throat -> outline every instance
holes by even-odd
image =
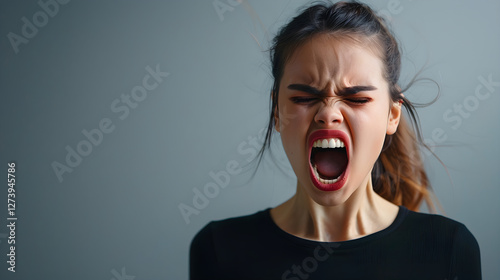
[[[276,224],[284,231],[301,238],[323,242],[338,242],[356,239],[381,231],[389,227],[395,220],[399,211],[399,207],[380,198],[370,202],[362,203],[365,207],[344,207],[340,205],[333,207],[321,207],[311,205],[304,192],[297,191],[297,194],[282,204],[271,210],[272,217]]]
[[[330,180],[338,178],[345,170],[348,162],[346,150],[345,148],[313,148],[311,155],[311,165],[317,169],[319,175],[322,179],[326,179]]]

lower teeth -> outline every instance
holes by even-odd
[[[324,179],[320,177],[318,172],[317,169],[316,165],[314,165],[314,168],[313,168],[316,179],[320,182],[324,184],[332,184],[338,181],[338,180],[340,176],[335,179],[330,179],[332,180],[327,179]]]

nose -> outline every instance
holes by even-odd
[[[336,100],[328,100],[321,104],[314,118],[315,122],[323,126],[328,126],[341,124],[343,121],[343,116],[341,110],[341,102],[337,102]]]

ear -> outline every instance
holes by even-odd
[[[391,105],[388,118],[387,129],[386,134],[390,135],[394,134],[397,130],[400,120],[401,116],[402,106],[403,100],[397,100],[396,102],[392,102]]]

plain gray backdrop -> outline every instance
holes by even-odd
[[[0,178],[4,178],[0,200],[0,279],[188,279],[188,246],[195,233],[209,221],[247,214],[278,205],[295,193],[295,179],[277,138],[273,145],[275,160],[267,156],[252,181],[252,164],[241,170],[252,158],[262,140],[261,130],[266,125],[271,78],[267,50],[274,35],[307,1],[291,0],[269,1],[260,0],[180,1],[17,1],[1,0],[0,5],[0,87],[1,99]],[[441,96],[433,105],[419,110],[424,136],[446,166],[424,153],[426,166],[437,196],[447,216],[466,224],[480,244],[484,279],[500,279],[500,185],[500,109],[500,33],[500,1],[459,1],[373,0],[367,2],[389,21],[403,48],[403,71],[400,79],[403,86],[424,66],[423,76],[434,80],[441,86]],[[7,162],[16,162],[16,273],[7,271],[8,238],[7,219]],[[414,102],[429,102],[436,94],[436,85],[422,81],[405,93]],[[179,208],[196,210],[185,218]]]

